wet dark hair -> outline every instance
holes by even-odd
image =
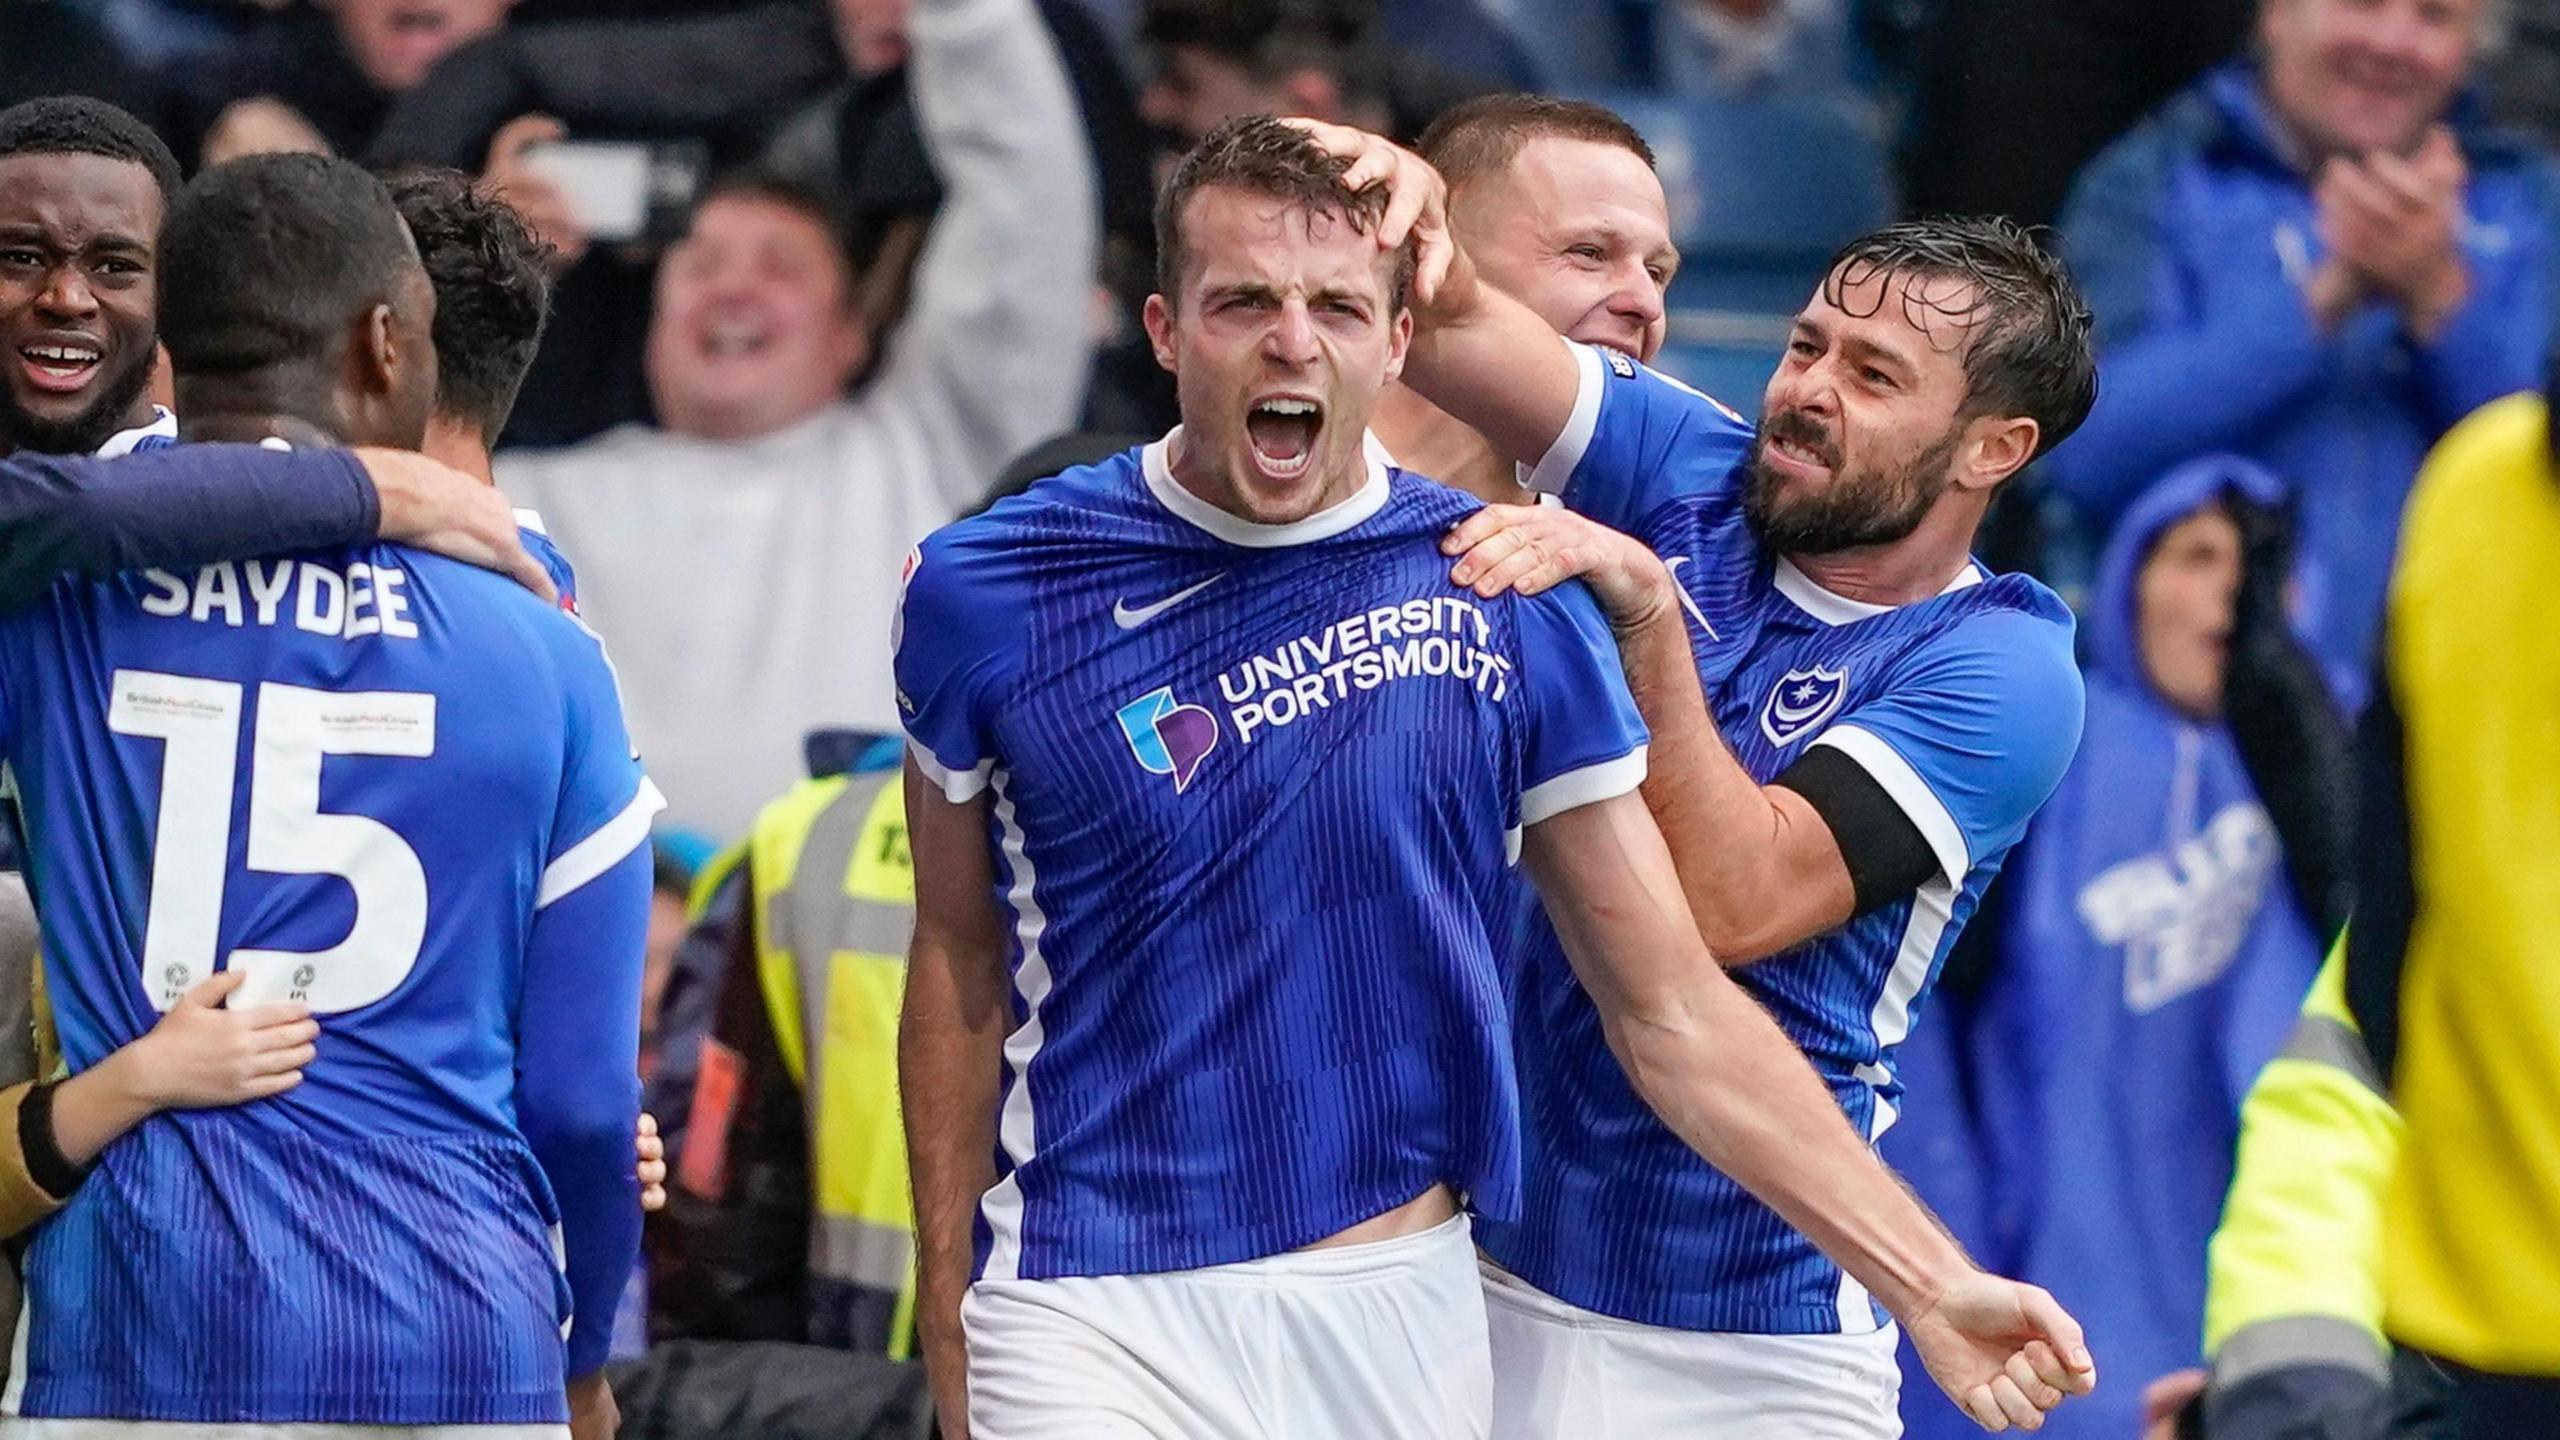
[[[545,267],[552,253],[509,204],[475,188],[468,176],[450,169],[426,168],[391,175],[391,194],[411,232],[437,299],[431,338],[438,357],[437,410],[472,423],[492,446],[505,426],[544,333],[551,287]]]
[[[1874,276],[1959,279],[1972,289],[1968,298],[1940,303],[1902,291],[1911,324],[1925,329],[1923,309],[1966,327],[1962,356],[1969,389],[1962,415],[2024,416],[2038,422],[2038,456],[2062,442],[2085,421],[2097,395],[2097,373],[2090,308],[2061,262],[2040,246],[2032,232],[2003,217],[1923,219],[1890,225],[1853,240],[1831,258],[1820,293],[1832,305],[1840,307],[1847,291]]]
[[[151,174],[164,203],[181,187],[181,169],[171,150],[146,123],[116,106],[81,96],[56,96],[30,100],[0,111],[0,157],[36,154],[89,154],[140,165]]]
[[[1269,116],[1249,116],[1223,123],[1183,157],[1158,199],[1155,219],[1158,255],[1157,287],[1169,305],[1178,306],[1188,255],[1182,226],[1190,200],[1205,188],[1237,189],[1315,211],[1340,215],[1360,233],[1370,233],[1381,222],[1388,200],[1383,185],[1356,192],[1345,191],[1340,179],[1350,163],[1331,154],[1302,131]],[[1396,253],[1389,295],[1390,315],[1403,308],[1414,271],[1416,248],[1410,237]]]

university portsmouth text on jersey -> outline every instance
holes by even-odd
[[[139,600],[142,609],[153,615],[240,627],[247,623],[270,627],[286,620],[303,631],[347,639],[376,635],[416,639],[420,631],[409,613],[406,573],[398,569],[355,561],[340,568],[306,560],[277,559],[203,565],[190,579],[156,568],[144,570],[143,579],[157,592]]]
[[[1354,614],[1220,672],[1219,692],[1230,707],[1229,721],[1241,741],[1251,744],[1258,729],[1284,727],[1357,691],[1371,691],[1390,681],[1421,675],[1471,679],[1479,691],[1500,702],[1507,692],[1512,663],[1490,649],[1491,628],[1474,602],[1445,596],[1415,599]]]

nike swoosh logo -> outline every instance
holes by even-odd
[[[1686,588],[1679,580],[1678,572],[1681,566],[1691,563],[1691,556],[1678,556],[1666,561],[1666,568],[1674,580],[1675,588],[1680,604],[1710,639],[1720,642],[1721,637],[1703,614]]]
[[[1151,604],[1133,607],[1124,600],[1114,601],[1113,618],[1118,627],[1124,630],[1133,630],[1147,623],[1160,614],[1214,584],[1224,576],[1224,571]]]

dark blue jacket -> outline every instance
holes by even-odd
[[[143,566],[182,566],[372,540],[380,520],[379,497],[361,464],[349,452],[323,449],[283,452],[245,445],[200,445],[109,459],[0,454],[0,612],[30,604],[64,574],[96,579]]]
[[[1993,975],[1971,1007],[1934,1007],[1902,1050],[1907,1119],[1884,1139],[1885,1153],[1988,1267],[2048,1287],[2084,1324],[2104,1380],[2094,1396],[2068,1403],[2047,1424],[2048,1436],[2125,1440],[2138,1434],[2142,1387],[2167,1371],[2201,1364],[2206,1249],[2231,1178],[2240,1103],[2252,1078],[2283,1042],[2319,962],[2318,946],[2291,898],[2275,833],[2226,728],[2177,713],[2152,688],[2137,653],[2136,578],[2160,534],[2219,497],[2236,491],[2265,506],[2282,502],[2281,483],[2254,463],[2224,455],[2184,465],[2143,494],[2111,538],[2084,622],[2087,716],[2080,753],[2009,864]],[[1927,1412],[1941,1407],[1907,1405],[1913,1440],[1964,1433]],[[1911,1370],[1907,1390],[1930,1384]]]
[[[2454,117],[2470,176],[2462,247],[2472,280],[2470,299],[2430,344],[2417,344],[2388,305],[2372,302],[2324,337],[2311,320],[2301,289],[2324,255],[2310,180],[2287,158],[2251,64],[2235,63],[2210,74],[2102,153],[2081,177],[2061,223],[2065,252],[2097,315],[2102,384],[2095,412],[2051,458],[2051,475],[2103,534],[2140,490],[2179,462],[2224,451],[2262,461],[2302,494],[2302,618],[2313,650],[2332,672],[2361,675],[2369,659],[2400,511],[2423,454],[2457,420],[2491,398],[2538,385],[2556,296],[2554,223],[2560,223],[2560,166],[2524,141]]]

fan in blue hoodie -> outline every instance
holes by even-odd
[[[2120,1382],[2048,1417],[2050,1434],[2126,1440],[2140,1432],[2142,1382],[2200,1362],[2206,1252],[2231,1175],[2239,1105],[2253,1076],[2281,1045],[2320,956],[2288,881],[2277,833],[2220,712],[2243,563],[2242,512],[2282,505],[2282,482],[2249,461],[2218,455],[2174,469],[2131,506],[2108,546],[2088,615],[2087,729],[2077,758],[2011,862],[1988,977],[1969,1006],[1948,994],[1903,1050],[1908,1118],[1886,1141],[1886,1152],[1989,1266],[2043,1284],[2085,1321],[2092,1349],[2107,1356]],[[1913,1416],[1912,1437],[1931,1438],[1934,1416]]]

